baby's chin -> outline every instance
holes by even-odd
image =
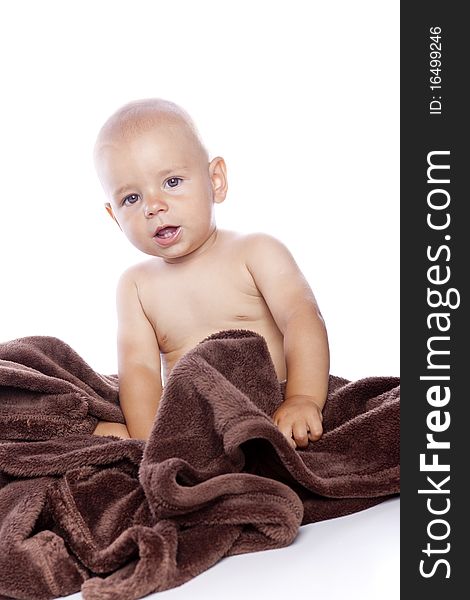
[[[210,247],[216,238],[217,230],[215,226],[204,235],[194,240],[189,241],[182,230],[176,237],[174,241],[167,245],[162,245],[160,241],[154,240],[149,244],[147,239],[145,244],[130,240],[136,248],[148,255],[160,258],[167,262],[182,262],[200,254]]]
[[[145,240],[135,239],[128,237],[129,240],[134,247],[141,252],[147,255],[164,259],[169,258],[176,258],[183,257],[187,252],[183,246],[183,244],[177,241],[173,244],[165,246],[160,243],[155,239],[149,238]]]
[[[156,243],[154,247],[144,247],[137,245],[135,245],[137,249],[146,254],[154,257],[162,259],[166,262],[175,262],[182,261],[190,257],[194,252],[194,250],[190,248],[188,249],[177,247],[178,245],[167,247],[159,247]]]

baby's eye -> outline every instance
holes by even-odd
[[[139,198],[140,197],[136,194],[131,194],[127,196],[126,196],[123,201],[123,205],[132,205],[136,203]]]
[[[171,177],[173,178],[169,178],[164,184],[171,188],[174,188],[178,186],[182,180],[182,178],[176,177]]]

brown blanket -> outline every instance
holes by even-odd
[[[118,377],[98,375],[72,348],[58,338],[39,336],[21,338],[0,345],[0,598],[43,600],[81,591],[85,600],[130,600],[179,585],[207,569],[224,556],[285,546],[293,541],[301,524],[348,514],[374,505],[399,491],[399,380],[393,377],[373,377],[351,382],[331,375],[328,398],[324,411],[324,436],[304,449],[293,450],[270,419],[283,397],[264,338],[252,332],[232,329],[208,337],[178,362],[166,384],[149,442],[91,435],[98,420],[123,421],[118,402]]]

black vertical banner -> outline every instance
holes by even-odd
[[[465,180],[470,172],[468,79],[470,54],[468,21],[463,14],[464,2],[401,2],[401,226],[402,238],[401,261],[402,278],[401,287],[402,346],[401,359],[402,402],[401,415],[402,432],[401,445],[402,483],[401,526],[401,597],[434,599],[467,597],[470,569],[467,565],[470,512],[468,465],[470,458],[470,314],[468,309],[470,262],[470,220],[467,216],[470,196]]]

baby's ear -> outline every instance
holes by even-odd
[[[118,225],[120,229],[122,229],[121,228],[115,216],[110,203],[108,202],[107,201],[104,205],[108,213],[112,218]]]
[[[226,196],[228,187],[227,178],[227,173],[225,161],[222,157],[215,157],[209,164],[209,173],[212,185],[214,196],[214,202],[219,203],[223,202]]]

